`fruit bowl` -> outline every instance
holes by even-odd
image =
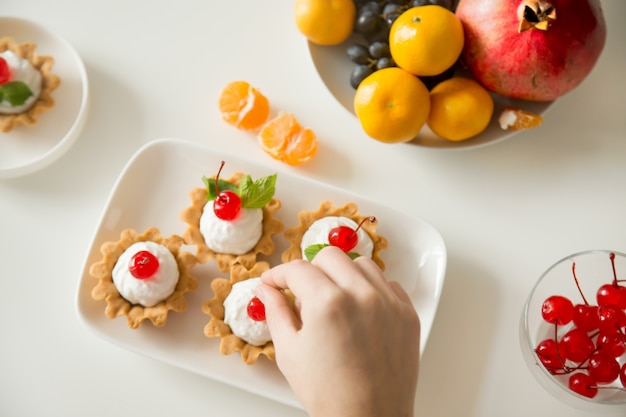
[[[358,42],[358,35],[354,35],[343,43],[335,46],[321,46],[308,41],[308,47],[311,58],[316,70],[322,81],[333,96],[346,110],[356,117],[353,107],[353,100],[355,91],[350,84],[350,75],[354,65],[347,57],[346,50],[348,46]],[[442,149],[471,149],[497,143],[524,131],[504,130],[499,126],[498,118],[503,109],[508,106],[517,107],[543,116],[554,102],[535,102],[512,99],[493,94],[494,102],[494,114],[488,127],[480,134],[470,139],[458,142],[449,141],[436,136],[426,125],[416,138],[407,143],[427,148]]]
[[[567,256],[548,268],[540,277],[534,286],[525,304],[520,323],[520,339],[523,356],[531,372],[540,384],[555,397],[577,409],[582,409],[599,413],[613,413],[623,416],[626,409],[626,254],[605,250],[589,250]]]

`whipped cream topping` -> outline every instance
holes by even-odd
[[[179,272],[177,263],[173,254],[163,245],[153,242],[148,241],[146,242],[136,242],[124,251],[116,263],[113,269],[112,274],[113,281],[121,296],[133,304],[139,304],[145,307],[151,307],[170,296],[174,291],[179,279]],[[152,277],[144,279],[137,279],[130,273],[129,268],[132,257],[137,253],[144,250],[149,252],[156,257],[159,263],[159,267],[156,273]]]
[[[26,59],[21,58],[11,51],[7,50],[0,53],[0,57],[4,58],[10,70],[11,76],[8,82],[17,81],[24,82],[30,89],[33,94],[21,105],[13,107],[9,101],[4,98],[0,103],[0,113],[7,114],[14,114],[21,113],[29,109],[34,103],[40,95],[42,87],[42,80],[41,73]]]
[[[225,311],[224,317],[224,321],[231,329],[234,334],[248,343],[260,347],[272,339],[266,321],[256,321],[250,318],[247,312],[247,307],[251,299],[255,297],[254,290],[261,282],[261,278],[250,278],[233,284],[231,291],[223,303]]]
[[[328,235],[333,228],[340,226],[348,226],[354,230],[358,227],[358,223],[349,218],[340,216],[328,216],[314,221],[303,235],[301,242],[302,259],[307,259],[304,252],[307,247],[317,244],[329,244]],[[372,240],[366,231],[361,227],[357,232],[358,241],[356,246],[349,252],[354,252],[371,258],[373,251],[374,245]]]
[[[217,253],[223,253],[237,255],[243,254],[251,250],[261,238],[263,229],[263,211],[259,208],[241,208],[238,217],[233,220],[222,220],[215,215],[213,207],[213,200],[209,200],[205,205],[200,219],[199,226],[202,235],[207,246],[213,251]]]

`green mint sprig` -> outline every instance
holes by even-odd
[[[268,204],[274,195],[277,173],[272,175],[260,178],[253,181],[250,175],[243,176],[237,186],[224,180],[218,180],[218,188],[220,191],[229,190],[234,191],[241,199],[242,208],[261,208]],[[215,179],[204,177],[202,179],[207,189],[208,193],[207,200],[214,200],[217,195],[215,185]]]
[[[324,248],[328,246],[332,246],[329,244],[314,244],[305,248],[304,252],[305,256],[310,263],[320,250],[321,251]],[[362,256],[358,253],[354,252],[348,252],[347,255],[348,256],[353,260],[360,256]]]
[[[6,100],[10,103],[12,107],[16,107],[24,104],[29,97],[34,94],[28,86],[28,85],[21,81],[12,81],[0,85],[0,102]]]

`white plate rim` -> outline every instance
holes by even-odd
[[[36,22],[19,17],[0,16],[0,27],[13,26],[19,27],[22,32],[36,36],[31,39],[14,39],[18,42],[32,41],[38,45],[37,52],[42,55],[49,55],[56,59],[52,71],[61,78],[61,86],[53,94],[63,87],[63,83],[67,73],[60,73],[56,71],[60,66],[55,51],[41,50],[39,44],[44,39],[54,45],[56,52],[61,51],[72,59],[71,66],[73,71],[79,76],[81,83],[80,106],[76,112],[72,115],[73,121],[67,131],[51,146],[44,152],[39,152],[35,154],[22,157],[5,168],[0,161],[0,178],[11,178],[23,176],[33,173],[47,167],[57,160],[70,149],[77,139],[85,124],[88,109],[89,93],[88,78],[84,63],[76,50],[65,38],[44,26]],[[59,113],[65,104],[57,99],[55,107],[41,115],[40,123],[54,117],[54,112]],[[0,134],[0,140],[4,141],[11,140],[14,135],[14,131]],[[15,37],[14,33],[7,33],[1,32],[0,37]],[[25,132],[35,127],[25,126],[17,127]]]

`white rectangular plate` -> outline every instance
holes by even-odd
[[[174,139],[160,139],[145,145],[131,159],[120,175],[109,198],[87,254],[77,292],[78,312],[84,323],[101,337],[120,346],[147,356],[295,407],[302,408],[275,364],[263,357],[254,365],[245,365],[238,354],[227,356],[219,354],[219,340],[205,337],[202,329],[210,318],[201,311],[201,304],[213,296],[209,283],[214,277],[228,277],[211,263],[195,266],[191,271],[199,280],[199,290],[187,295],[188,309],[183,314],[170,313],[166,326],[157,328],[146,322],[137,330],[129,329],[124,318],[109,319],[104,316],[104,302],[92,300],[90,293],[96,282],[89,274],[89,266],[100,259],[99,247],[106,241],[117,241],[123,229],[132,228],[140,232],[151,226],[158,227],[164,236],[175,234],[182,235],[187,225],[179,219],[180,212],[191,204],[189,190],[203,186],[201,177],[215,175],[221,160],[226,161],[224,179],[238,171],[250,174],[253,179],[272,174],[266,167],[215,151],[200,145]],[[398,280],[409,293],[420,316],[422,333],[420,351],[424,350],[431,329],[444,281],[447,256],[445,244],[439,232],[426,221],[337,188],[286,172],[278,172],[275,197],[281,200],[283,206],[276,215],[288,228],[297,225],[297,212],[304,210],[316,210],[323,200],[329,200],[340,206],[347,202],[356,202],[362,215],[375,215],[379,221],[377,231],[389,240],[389,248],[382,252],[388,279]],[[276,253],[268,259],[273,266],[280,262],[280,255],[287,245],[282,235],[276,235]],[[196,247],[184,247],[193,252]]]

